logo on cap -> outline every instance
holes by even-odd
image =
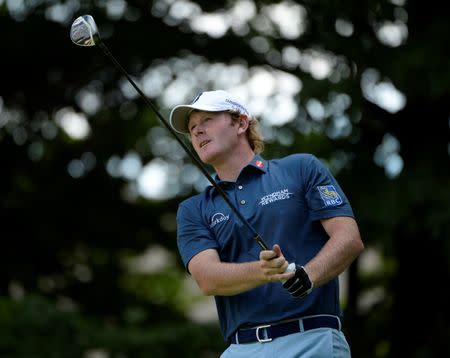
[[[198,94],[197,95],[191,103],[192,104],[194,104],[197,100],[198,102],[198,100],[204,92],[201,92]]]
[[[235,111],[236,110],[239,112],[243,112],[244,114],[248,114],[248,112],[245,107],[235,101],[231,100],[227,98],[225,101],[235,107]]]

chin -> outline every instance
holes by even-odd
[[[213,165],[215,162],[216,156],[212,154],[208,154],[204,153],[203,155],[199,156],[202,162],[207,164],[209,165]]]
[[[213,165],[214,161],[212,158],[208,157],[204,156],[206,157],[200,157],[201,161],[206,164],[211,165]]]

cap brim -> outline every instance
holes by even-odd
[[[191,106],[181,105],[179,105],[174,108],[171,112],[170,117],[170,123],[173,129],[180,133],[184,134],[189,133],[188,126],[188,115],[191,110],[192,110]]]
[[[196,110],[212,112],[220,112],[226,110],[226,109],[216,107],[212,106],[179,105],[174,107],[170,115],[170,123],[173,129],[180,133],[185,134],[189,134],[188,124],[189,116],[190,112],[195,109]]]

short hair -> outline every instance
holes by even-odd
[[[264,149],[264,139],[261,133],[259,125],[259,121],[253,116],[249,116],[249,124],[248,128],[246,132],[246,136],[251,148],[254,152],[256,154],[262,153]],[[242,114],[238,111],[228,111],[233,121],[233,122],[237,122]]]

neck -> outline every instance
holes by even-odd
[[[237,151],[232,155],[227,157],[226,161],[219,163],[215,163],[213,166],[217,174],[221,180],[226,181],[235,182],[240,173],[244,167],[250,163],[253,158],[255,154],[250,147]]]

